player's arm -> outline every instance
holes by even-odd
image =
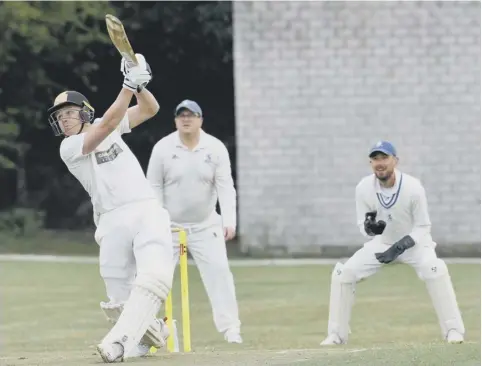
[[[105,113],[100,122],[92,125],[85,134],[82,150],[82,154],[86,155],[93,151],[106,137],[116,129],[124,117],[126,113],[133,95],[132,91],[125,88],[122,88],[117,98]]]
[[[412,202],[411,207],[414,226],[409,236],[413,239],[415,243],[423,242],[423,239],[430,235],[431,225],[428,209],[428,205],[425,190],[421,184],[412,198]]]
[[[164,183],[163,153],[162,146],[159,142],[154,147],[149,160],[146,176],[156,193],[160,203],[163,205]]]
[[[366,202],[364,188],[362,182],[356,186],[356,201],[357,223],[360,231],[364,237],[372,237],[377,235],[381,235],[384,231],[386,226],[386,222],[382,220],[376,220],[377,212],[376,210],[372,210],[370,206]]]
[[[222,216],[223,226],[226,230],[228,228],[232,230],[232,233],[228,233],[227,239],[234,237],[234,232],[236,228],[236,193],[232,176],[229,154],[226,147],[221,142],[219,161],[215,173],[215,186],[216,188]]]
[[[428,206],[425,191],[422,185],[420,185],[412,198],[411,207],[413,221],[414,225],[412,231],[395,243],[386,251],[382,253],[376,253],[376,258],[382,263],[390,263],[407,250],[419,243],[423,242],[424,238],[430,234],[431,225],[428,212]]]
[[[370,237],[370,235],[366,232],[365,227],[366,213],[370,212],[370,208],[366,202],[364,196],[363,188],[361,184],[358,184],[355,191],[357,224],[361,233],[365,237]]]
[[[144,88],[140,93],[136,93],[137,105],[129,108],[127,112],[128,114],[129,126],[131,130],[156,115],[159,110],[159,105],[155,97],[151,92]]]
[[[121,70],[124,75],[123,87],[117,98],[114,102],[104,114],[99,123],[94,124],[89,128],[85,134],[82,152],[85,155],[91,152],[110,134],[117,128],[126,115],[133,95],[136,90],[141,90],[137,97],[139,102],[139,96],[144,88],[150,81],[152,77],[152,72],[143,55],[137,53],[138,65],[133,67],[127,67],[124,57],[121,62]]]

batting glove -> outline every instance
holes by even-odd
[[[127,76],[128,73],[130,69],[131,69],[136,66],[134,65],[128,61],[123,57],[121,60],[121,64],[120,69],[124,77]],[[144,65],[145,59],[145,57],[141,54],[135,54],[136,58],[138,62],[138,66],[140,66]]]
[[[149,65],[146,61],[143,55],[139,54],[135,54],[138,61],[138,66],[129,66],[126,60],[123,58],[121,62],[121,70],[124,76],[124,80],[123,87],[124,87],[134,92],[136,91],[139,92],[151,81],[152,77],[152,73],[151,69]]]

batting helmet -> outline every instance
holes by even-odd
[[[79,112],[80,120],[81,123],[91,123],[94,118],[94,109],[89,103],[86,97],[80,93],[75,91],[65,91],[60,94],[56,97],[52,107],[48,108],[49,118],[49,123],[53,130],[56,136],[64,134],[59,125],[58,111],[63,108],[67,106],[76,106],[81,108]]]

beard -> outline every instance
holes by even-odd
[[[377,179],[384,182],[390,179],[394,173],[394,171],[375,171],[375,176],[376,174]]]

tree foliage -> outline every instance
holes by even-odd
[[[98,42],[107,43],[108,39],[101,28],[101,15],[110,9],[108,3],[64,2],[5,2],[0,5],[0,34],[2,34],[2,46],[0,50],[0,168],[14,168],[16,157],[19,151],[17,143],[20,136],[25,145],[25,134],[31,131],[45,128],[45,107],[55,91],[61,88],[64,78],[64,72],[70,71],[76,79],[76,83],[92,88],[89,84],[89,74],[98,67],[94,60],[80,63],[76,61],[80,54],[84,54],[90,45]]]

